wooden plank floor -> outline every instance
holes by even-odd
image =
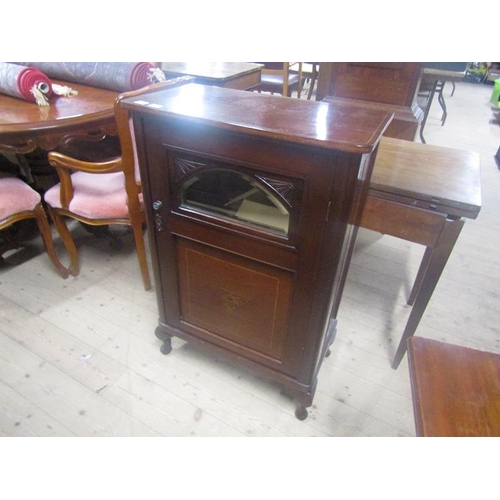
[[[308,419],[302,422],[294,418],[294,405],[279,386],[236,364],[217,358],[175,338],[170,356],[161,355],[154,331],[157,319],[155,291],[143,291],[130,233],[125,233],[125,248],[115,253],[105,241],[98,241],[77,227],[82,272],[78,278],[60,279],[43,253],[23,262],[23,251],[10,257],[8,266],[0,267],[0,436],[414,436],[414,425],[407,363],[405,358],[398,370],[391,369],[391,361],[409,312],[406,300],[423,252],[422,247],[364,230],[360,232],[340,312],[337,338],[320,372],[317,393]],[[452,98],[447,88],[448,120],[441,128],[439,105],[434,103],[425,131],[427,143],[479,152],[482,160],[483,206],[479,219],[467,222],[417,333],[424,336],[500,353],[500,174],[493,157],[500,144],[500,130],[488,103],[492,90],[490,85],[459,83]],[[40,251],[40,240],[33,241],[33,249]]]

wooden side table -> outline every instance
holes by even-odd
[[[368,194],[361,221],[361,227],[423,245],[426,251],[408,302],[412,309],[393,362],[393,367],[397,369],[406,351],[407,339],[414,334],[457,240],[466,219],[474,219],[478,216],[481,206],[480,159],[477,153],[421,144],[387,137],[383,137],[380,143]]]
[[[412,337],[408,342],[408,351],[416,430],[418,436],[450,437],[481,436],[500,436],[500,354],[486,352],[419,337]]]
[[[189,62],[164,62],[161,67],[165,73],[167,78],[171,78],[181,76],[194,76],[196,79],[196,83],[221,87],[243,90],[248,90],[258,86],[261,80],[261,72],[263,65],[259,64],[242,62],[209,62],[205,63]]]

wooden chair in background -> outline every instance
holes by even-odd
[[[421,72],[421,63],[417,62],[320,62],[319,73],[315,99],[318,101],[339,102],[347,100],[355,101],[361,105],[393,113],[394,117],[384,133],[384,136],[407,140],[414,141],[424,113],[419,107],[416,101],[417,93]]]
[[[60,182],[46,192],[44,198],[56,228],[70,256],[69,274],[76,276],[80,273],[78,250],[65,222],[66,216],[92,226],[99,226],[113,224],[130,225],[133,233],[144,287],[148,291],[151,286],[143,233],[145,221],[143,207],[142,188],[140,179],[132,124],[128,111],[119,105],[123,99],[140,95],[146,92],[159,91],[171,87],[181,85],[193,80],[191,77],[182,77],[147,86],[142,89],[121,94],[117,99],[115,105],[115,117],[121,148],[121,156],[102,162],[89,162],[73,158],[58,152],[50,152],[48,156],[50,164],[56,168]]]
[[[302,75],[305,81],[309,81],[309,88],[307,98],[307,100],[311,100],[318,77],[319,71],[319,62],[304,62],[302,68]]]
[[[298,98],[300,98],[303,83],[302,66],[302,62],[259,62],[264,65],[261,74],[261,83],[257,90],[264,92],[278,93],[284,96],[291,97],[293,91],[297,91]]]

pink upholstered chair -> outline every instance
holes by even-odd
[[[69,217],[90,225],[128,224],[132,226],[140,268],[145,289],[150,290],[151,286],[143,234],[144,217],[142,191],[137,161],[132,125],[128,111],[119,105],[124,98],[133,97],[148,92],[163,90],[167,87],[178,86],[193,80],[189,77],[170,80],[152,85],[139,90],[121,94],[115,104],[115,118],[121,146],[121,156],[105,162],[86,162],[55,152],[50,152],[48,156],[50,164],[56,168],[61,182],[46,191],[44,198],[56,228],[70,256],[69,273],[76,277],[79,273],[79,259],[76,246],[64,219]]]
[[[41,195],[34,190],[24,182],[8,173],[0,172],[0,230],[4,229],[16,222],[26,219],[35,218],[42,237],[47,254],[61,276],[64,278],[68,278],[68,271],[60,262],[54,248],[51,229],[44,209],[41,203]]]

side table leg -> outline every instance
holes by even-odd
[[[428,267],[428,265],[432,256],[433,248],[427,246],[421,262],[420,266],[407,302],[408,305],[412,306],[414,303],[424,277]]]
[[[424,313],[429,301],[456,242],[464,223],[464,219],[453,219],[447,218],[444,224],[438,239],[436,245],[432,250],[425,273],[417,293],[413,307],[393,361],[392,368],[397,369],[402,359],[406,352],[408,338],[414,334]]]

